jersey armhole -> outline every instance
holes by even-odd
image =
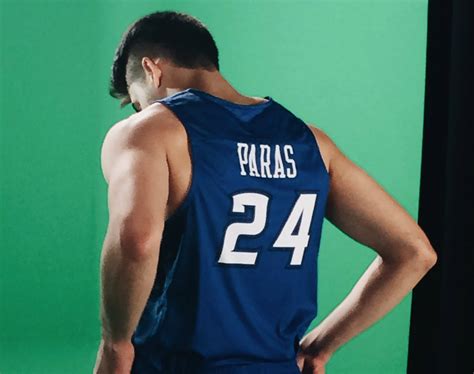
[[[164,102],[160,103],[167,107],[180,122],[184,129],[186,133],[190,159],[191,165],[191,175],[189,184],[185,196],[182,201],[174,211],[171,215],[166,218],[165,222],[169,221],[175,218],[181,214],[186,208],[189,204],[191,200],[195,186],[196,173],[195,168],[194,148],[193,142],[187,127],[184,123],[183,119],[173,110],[171,106]]]
[[[326,176],[329,176],[329,172],[327,168],[321,153],[319,145],[316,134],[314,134],[312,130],[309,127],[312,125],[306,124],[303,120],[302,122],[306,130],[309,134],[314,142],[318,159],[319,159],[323,169]]]

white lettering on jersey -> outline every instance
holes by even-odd
[[[285,178],[286,176],[284,172],[283,160],[282,159],[280,151],[280,147],[277,143],[275,150],[274,156],[275,164],[275,170],[273,176],[275,178]]]
[[[237,151],[239,159],[241,170],[240,174],[244,176],[247,175],[245,170],[244,165],[248,163],[248,144],[239,142],[238,144],[237,142],[238,147]]]
[[[272,145],[266,144],[258,144],[237,142],[237,152],[240,168],[240,175],[245,176],[249,176],[263,178],[295,178],[297,175],[297,166],[295,160],[291,157],[294,153],[293,148],[291,144],[285,144],[283,147],[283,156],[279,144]]]
[[[250,147],[249,158],[248,156],[249,163],[248,161],[249,167],[249,175],[252,176],[260,177],[260,174],[258,173],[256,157],[256,149],[255,144],[251,144]]]
[[[270,169],[271,160],[270,162],[271,149],[270,145],[264,144],[260,144],[260,157],[261,173],[261,177],[264,178],[272,178],[272,175]]]
[[[290,157],[288,153],[291,152],[291,154],[293,154],[293,150],[292,146],[287,144],[287,145],[284,146],[285,159],[286,161],[287,162],[291,164],[291,169],[286,168],[286,172],[289,178],[293,178],[296,177],[297,174],[296,165],[295,161]]]

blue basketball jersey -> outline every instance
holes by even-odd
[[[132,373],[200,373],[279,374],[300,373],[295,361],[299,343],[317,312],[317,262],[326,201],[329,188],[329,177],[313,134],[303,121],[269,96],[266,102],[250,105],[236,104],[196,89],[190,88],[157,101],[169,108],[182,123],[187,133],[192,161],[191,185],[183,202],[165,223],[156,278],[151,294],[132,339],[136,352]]]

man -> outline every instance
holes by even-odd
[[[302,121],[269,96],[262,98],[245,96],[236,91],[219,72],[218,52],[212,36],[203,24],[189,15],[169,11],[153,13],[138,20],[127,30],[116,52],[111,81],[111,95],[122,99],[122,105],[130,102],[138,112],[113,126],[106,135],[102,149],[102,168],[108,187],[109,221],[101,259],[101,305],[102,335],[94,373],[324,373],[325,364],[339,347],[373,324],[399,303],[436,262],[436,255],[427,237],[410,215],[363,170],[346,157],[324,131]],[[317,310],[316,297],[317,258],[324,217],[357,241],[375,250],[379,254],[347,297],[321,324],[304,335]]]

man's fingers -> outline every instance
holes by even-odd
[[[299,367],[300,373],[303,369],[304,361],[304,356],[302,354],[298,354],[296,358],[298,369]]]
[[[302,368],[300,367],[302,374],[325,374],[325,365],[318,362],[310,358],[307,357],[303,359],[303,364]]]

